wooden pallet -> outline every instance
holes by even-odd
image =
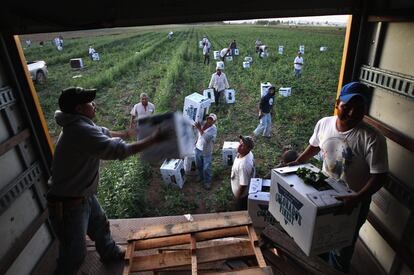
[[[197,221],[190,221],[182,223],[151,226],[140,230],[132,234],[129,239],[125,260],[124,275],[130,274],[134,272],[175,270],[174,268],[183,267],[192,274],[207,273],[200,268],[202,264],[251,257],[255,259],[256,266],[250,266],[233,270],[225,270],[221,272],[214,271],[214,273],[227,274],[272,274],[271,268],[267,267],[260,249],[257,236],[247,212],[239,212],[217,213],[213,218]]]

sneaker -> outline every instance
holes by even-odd
[[[114,249],[112,252],[108,253],[104,256],[101,256],[100,260],[104,263],[112,262],[117,261],[124,260],[126,251],[126,249],[118,245],[117,244],[114,248]]]

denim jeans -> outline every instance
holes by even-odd
[[[299,69],[294,69],[295,75],[296,77],[300,77],[301,75],[301,71],[303,70]]]
[[[271,135],[271,129],[272,125],[271,118],[271,114],[269,113],[264,113],[262,118],[260,119],[260,123],[254,131],[254,135],[259,136],[257,135],[262,135],[266,137],[270,137]]]
[[[119,250],[111,236],[108,220],[95,195],[87,197],[81,204],[64,207],[60,218],[51,207],[50,212],[50,218],[52,226],[60,242],[59,255],[57,262],[57,267],[54,274],[75,274],[82,264],[86,255],[86,234],[95,242],[96,249],[102,259],[108,258]]]
[[[212,154],[206,155],[208,156],[204,155],[202,151],[196,148],[195,151],[196,165],[198,169],[199,173],[199,175],[204,184],[209,185],[211,185],[212,179],[212,174],[211,170],[212,164]]]

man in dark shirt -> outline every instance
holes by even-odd
[[[237,49],[236,40],[233,40],[233,43],[232,41],[229,47],[231,50],[231,55],[235,55],[235,50]]]
[[[261,98],[259,106],[259,115],[260,123],[254,131],[254,135],[257,136],[262,135],[265,137],[270,137],[271,135],[271,125],[272,127],[271,118],[271,113],[273,105],[275,92],[275,87],[271,86],[268,90],[268,93]]]

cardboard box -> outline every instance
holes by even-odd
[[[269,53],[266,51],[262,52],[261,51],[260,55],[262,58],[266,58],[269,57]]]
[[[248,56],[246,57],[245,57],[244,61],[247,62],[252,63],[253,61],[252,57]]]
[[[305,46],[304,45],[300,45],[299,50],[301,53],[302,54],[304,54],[305,50]]]
[[[320,52],[324,52],[328,50],[328,48],[324,46],[323,46],[321,47],[320,48]]]
[[[184,170],[186,175],[193,176],[198,175],[198,171],[196,165],[195,155],[193,153],[193,155],[185,157],[184,160]]]
[[[220,52],[219,51],[215,51],[213,52],[214,60],[219,60],[220,58]]]
[[[203,48],[204,47],[203,42],[204,41],[199,41],[199,48]]]
[[[292,89],[290,88],[292,87],[281,87],[279,90],[279,95],[285,97],[291,96]]]
[[[246,69],[250,68],[250,62],[245,62],[247,61],[243,62],[243,68]]]
[[[223,165],[226,166],[232,166],[235,158],[236,158],[237,154],[237,149],[240,143],[238,142],[231,142],[225,141],[222,148],[222,153]]]
[[[279,46],[278,49],[278,54],[282,55],[284,50],[284,46]]]
[[[268,224],[275,224],[276,220],[268,210],[269,206],[270,191],[271,179],[252,178],[250,182],[248,200],[248,211],[249,215],[253,222],[253,226],[257,228],[264,228]]]
[[[92,54],[92,60],[95,61],[99,61],[100,59],[99,53],[96,52]]]
[[[261,83],[260,86],[260,91],[261,97],[262,97],[268,93],[268,89],[273,85],[269,82],[265,83]]]
[[[206,89],[203,91],[203,95],[208,98],[209,98],[211,103],[214,103],[215,101],[214,89]]]
[[[233,57],[231,56],[227,56],[225,57],[226,61],[233,61]]]
[[[82,58],[73,58],[75,59],[70,59],[70,64],[71,68],[76,69],[80,69],[84,67]]]
[[[224,62],[223,61],[219,61],[216,63],[216,67],[221,68],[219,69],[224,70]]]
[[[164,133],[164,131],[170,134],[168,139],[153,145],[143,150],[140,155],[142,159],[151,162],[160,161],[164,159],[175,158],[183,158],[192,154],[193,154],[193,147],[188,144],[194,144],[194,138],[191,121],[178,112],[174,113],[168,113],[146,117],[138,120],[138,141],[154,133],[159,127]]]
[[[209,98],[202,95],[198,93],[194,93],[185,97],[183,112],[184,116],[188,118],[194,122],[200,122],[204,121],[205,118],[208,113],[209,109],[211,103]]]
[[[237,49],[234,49],[234,55],[238,56],[239,54],[239,49],[235,48]]]
[[[171,184],[180,188],[182,188],[184,184],[185,180],[184,161],[181,159],[166,159],[163,163],[160,168],[160,170],[164,183],[168,185]]]
[[[326,185],[319,191],[312,186],[306,184],[294,173],[288,173],[298,166],[294,167],[272,169],[271,181],[269,211],[286,231],[294,240],[306,255],[318,255],[335,248],[340,248],[348,246],[352,243],[360,207],[355,208],[350,215],[336,213],[342,206],[342,202],[336,199],[336,196],[352,194],[354,192],[342,184],[331,178],[326,180]],[[309,164],[301,166],[308,167],[316,171],[320,170]]]
[[[227,104],[231,104],[235,103],[235,90],[233,89],[225,89],[225,100]]]

